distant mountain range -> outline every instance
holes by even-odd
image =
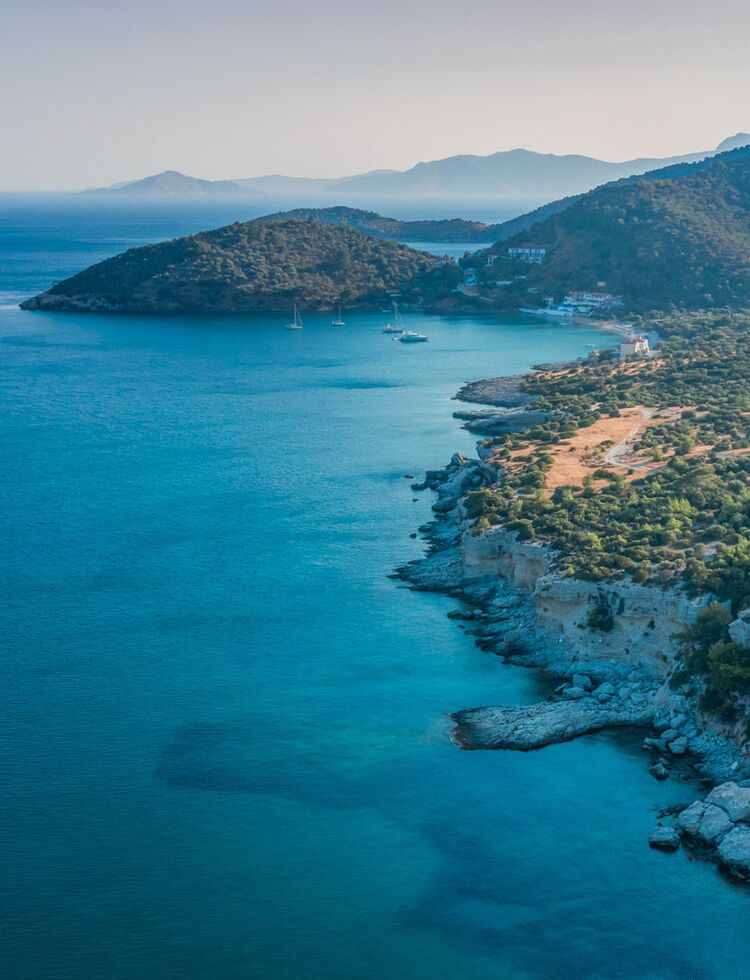
[[[488,302],[502,302],[510,306],[531,305],[530,295],[560,300],[570,290],[602,290],[622,297],[626,311],[641,311],[750,306],[750,145],[694,163],[669,166],[643,176],[614,182],[574,199],[567,207],[509,237],[476,257],[481,291]],[[509,257],[509,247],[533,247],[547,250],[542,264],[530,266]],[[513,281],[511,287],[494,287],[498,280]],[[494,264],[488,267],[486,257],[495,255]]]
[[[460,155],[418,164],[405,171],[380,170],[342,178],[300,178],[277,175],[216,181],[203,180],[172,171],[109,187],[85,192],[89,194],[126,196],[251,195],[255,197],[296,197],[304,199],[329,195],[351,199],[362,197],[386,197],[499,198],[543,201],[580,194],[602,184],[667,166],[698,161],[714,154],[750,144],[750,133],[739,133],[723,141],[716,149],[666,158],[643,158],[613,163],[586,156],[545,154],[523,149],[503,151],[486,156]]]

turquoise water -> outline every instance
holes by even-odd
[[[481,652],[446,614],[454,604],[446,597],[412,593],[387,577],[393,567],[422,553],[409,534],[429,516],[429,498],[415,501],[404,476],[443,464],[454,450],[471,451],[473,441],[451,416],[459,383],[581,353],[603,337],[586,328],[491,320],[412,318],[431,343],[407,348],[380,333],[381,316],[349,315],[344,331],[310,315],[301,334],[283,330],[278,318],[109,318],[21,313],[16,299],[129,243],[176,234],[174,214],[157,215],[142,227],[116,214],[72,211],[63,215],[17,209],[0,217],[1,464],[0,525],[4,545],[1,769],[3,774],[0,975],[16,978],[430,978],[746,978],[750,896],[702,862],[654,853],[645,844],[657,808],[692,797],[689,786],[652,781],[637,745],[601,735],[530,754],[460,752],[449,741],[445,712],[483,703],[532,701],[540,695],[534,675]]]

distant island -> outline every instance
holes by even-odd
[[[207,312],[222,313],[288,311],[294,302],[314,310],[331,309],[339,303],[349,308],[366,308],[380,304],[407,283],[418,293],[419,279],[441,264],[437,257],[388,240],[379,240],[345,224],[290,220],[277,222],[249,221],[158,244],[134,248],[91,267],[21,304],[23,309],[88,312],[139,313]]]
[[[116,185],[106,188],[86,190],[84,194],[95,196],[137,197],[225,196],[247,192],[240,185],[232,181],[220,180],[213,181],[192,177],[173,170],[170,170],[141,179]]]

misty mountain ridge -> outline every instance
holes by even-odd
[[[311,195],[359,197],[373,196],[450,197],[466,199],[495,197],[541,201],[577,195],[609,182],[671,165],[695,162],[715,154],[750,144],[750,134],[740,132],[722,141],[716,149],[664,158],[639,158],[622,162],[610,162],[583,155],[543,153],[519,148],[483,156],[466,154],[420,163],[406,170],[376,170],[363,174],[338,178],[314,178],[274,175],[214,181],[191,177],[172,170],[123,184],[85,192],[90,194],[128,196],[256,195],[261,196],[282,195],[307,197]]]

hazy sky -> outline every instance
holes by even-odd
[[[750,0],[470,0],[307,0],[0,0],[3,41],[0,63],[0,188],[39,189],[99,185],[173,168],[208,178],[229,178],[277,172],[310,176],[341,175],[381,167],[404,168],[418,161],[464,152],[484,154],[518,146],[549,152],[581,152],[611,160],[707,149],[738,130],[750,130]]]

